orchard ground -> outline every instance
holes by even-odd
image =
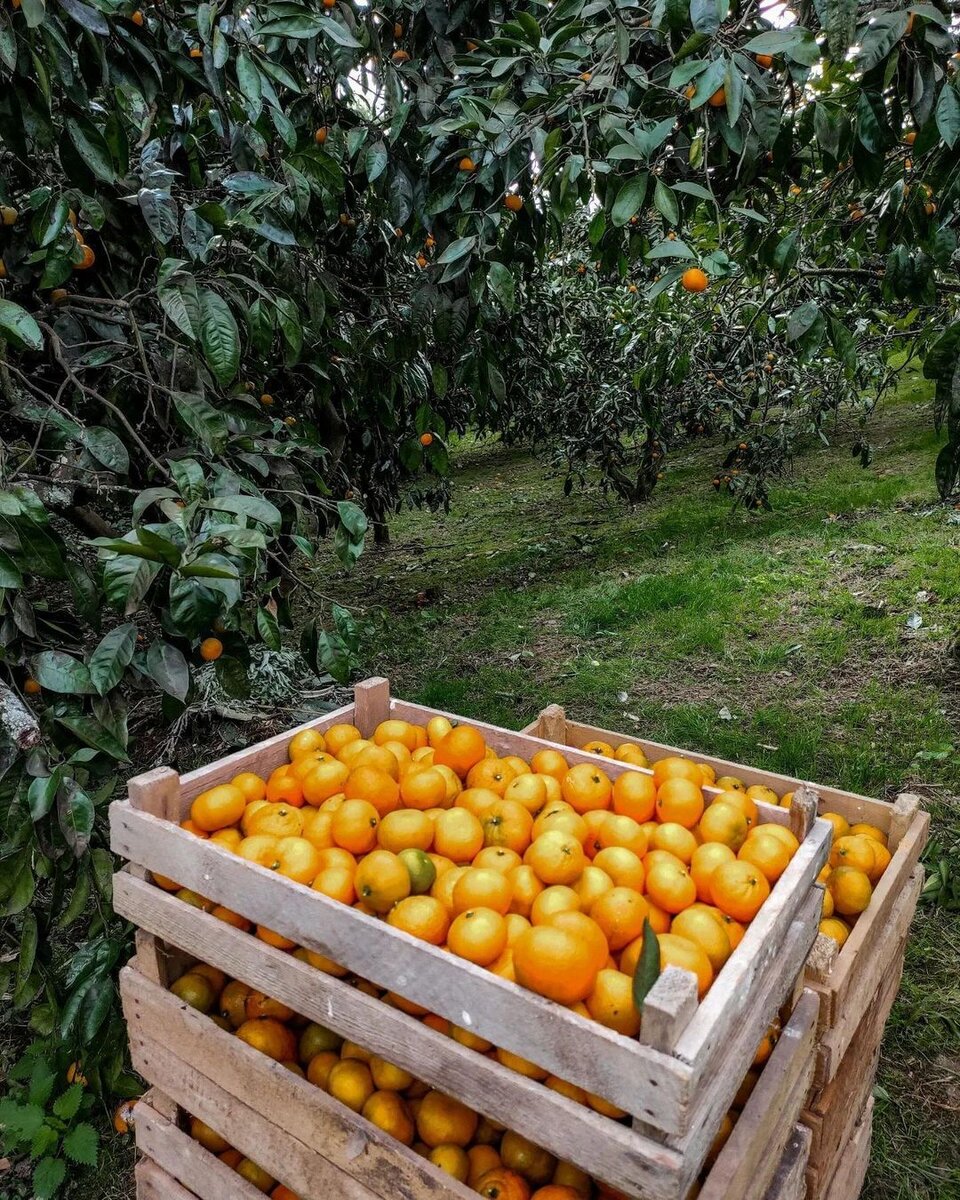
[[[562,496],[562,479],[526,453],[494,443],[464,443],[454,454],[454,502],[449,516],[406,512],[392,523],[392,546],[369,550],[352,573],[323,578],[322,588],[355,607],[365,624],[364,670],[389,675],[397,695],[517,728],[552,701],[584,720],[877,796],[919,790],[935,815],[927,870],[945,859],[955,880],[960,869],[960,802],[955,798],[960,762],[955,634],[960,627],[959,510],[936,502],[932,471],[936,448],[928,391],[914,378],[868,427],[876,457],[865,471],[849,454],[856,432],[839,432],[831,449],[812,448],[773,492],[773,511],[756,516],[733,511],[709,484],[724,450],[714,444],[671,455],[665,479],[648,505],[628,512],[593,489]],[[939,1200],[960,1195],[960,935],[955,912],[930,904],[922,907],[913,927],[904,982],[889,1024],[878,1081],[873,1160],[864,1200]],[[85,1200],[126,1200],[133,1195],[129,1141],[106,1135],[100,1171],[80,1176],[73,1194]]]
[[[369,552],[335,590],[365,611],[369,629],[362,655],[366,667],[389,676],[396,695],[517,728],[554,701],[580,720],[889,799],[902,789],[921,792],[934,816],[927,870],[946,858],[955,879],[960,864],[960,769],[960,667],[954,638],[960,628],[960,509],[937,502],[932,471],[937,446],[926,385],[913,377],[867,428],[876,453],[865,471],[850,454],[857,433],[839,431],[831,449],[812,448],[772,493],[773,511],[756,516],[734,510],[710,485],[722,452],[716,445],[670,456],[667,473],[650,504],[628,512],[591,489],[563,498],[561,482],[528,454],[493,443],[463,446],[455,455],[454,500],[450,515],[404,514],[392,524],[393,546]],[[873,1160],[864,1200],[930,1200],[960,1195],[960,936],[956,914],[932,904],[921,909],[912,931],[903,986],[888,1027],[878,1081]]]

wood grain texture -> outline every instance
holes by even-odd
[[[699,1200],[763,1200],[793,1132],[813,1075],[818,1000],[814,993],[807,991],[802,996],[764,1068],[757,1084],[699,1194]]]
[[[588,1089],[666,1132],[681,1129],[681,1110],[688,1101],[689,1068],[677,1060],[578,1016],[568,1010],[319,893],[240,858],[173,825],[118,802],[111,806],[112,849],[122,857],[171,877],[252,920],[330,958],[384,988],[396,992],[567,1079],[574,1070]],[[726,966],[734,964],[741,945]]]
[[[763,1200],[806,1200],[806,1180],[805,1173],[810,1141],[810,1133],[803,1125],[796,1125],[794,1130]]]
[[[136,1195],[138,1200],[198,1200],[196,1194],[188,1191],[150,1159],[142,1159],[135,1168]]]
[[[165,937],[188,941],[202,959],[287,1004],[297,1012],[327,1026],[461,1100],[492,1119],[504,1123],[566,1160],[575,1161],[619,1188],[627,1181],[674,1176],[682,1166],[681,1155],[587,1109],[426,1027],[421,1022],[213,918],[121,873],[115,879],[115,903],[119,911],[133,921],[146,922]],[[570,1062],[566,1077],[579,1079],[584,1063]]]
[[[693,973],[673,966],[668,966],[658,979],[656,987],[651,989],[644,1002],[642,1013],[641,1041],[655,1049],[670,1052],[681,1034],[690,1022],[698,1006],[697,978]]]
[[[629,743],[639,746],[651,761],[670,755],[682,755],[713,766],[718,776],[727,774],[739,777],[748,785],[758,784],[770,787],[779,794],[795,791],[803,781],[796,778],[715,757],[689,749],[683,749],[572,721],[567,718],[565,733],[567,742],[576,747],[595,739],[612,741],[614,745]],[[815,784],[826,811],[838,812],[852,822],[865,821],[876,825],[886,833],[889,828],[892,806],[882,801],[820,784]],[[536,735],[539,719],[524,727],[524,732]]]
[[[872,1140],[872,1126],[874,1101],[871,1095],[855,1126],[852,1135],[834,1176],[825,1190],[810,1191],[810,1178],[808,1173],[808,1200],[857,1200],[861,1192],[869,1166]]]
[[[693,1113],[695,1119],[683,1137],[668,1136],[667,1143],[682,1154],[685,1163],[693,1169],[686,1181],[688,1187],[693,1183],[705,1160],[724,1114],[728,1111],[745,1072],[745,1064],[752,1061],[761,1037],[775,1016],[797,973],[801,970],[815,932],[816,898],[810,897],[806,909],[792,926],[776,960],[769,962],[757,985],[751,1010],[731,1033],[728,1042],[699,1081]]]
[[[357,684],[354,689],[354,713],[353,722],[360,730],[365,738],[371,738],[377,726],[390,717],[390,690],[389,681],[382,677],[371,677]]]
[[[174,1124],[146,1105],[139,1115],[135,1131],[138,1150],[199,1200],[262,1200],[263,1194],[191,1138]]]

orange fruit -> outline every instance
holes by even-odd
[[[612,796],[612,809],[615,814],[631,818],[639,823],[650,820],[656,811],[656,787],[653,776],[637,771],[627,771],[618,776],[613,783]]]
[[[705,952],[700,946],[686,938],[672,933],[658,934],[661,971],[672,965],[692,972],[697,977],[698,995],[701,999],[712,984],[713,977],[713,969]]]
[[[504,792],[504,798],[520,804],[531,814],[538,814],[548,802],[548,787],[546,782],[547,776],[528,773],[515,776],[509,783]]]
[[[249,986],[239,981],[230,981],[221,991],[218,1004],[220,1015],[226,1018],[234,1028],[239,1028],[246,1019],[246,1001],[252,990]]]
[[[718,972],[732,953],[729,937],[721,921],[704,908],[694,906],[676,915],[673,920],[670,932],[687,939],[700,947],[708,957],[714,972]]]
[[[485,846],[475,857],[472,865],[477,868],[491,869],[506,875],[522,864],[522,857],[515,851],[506,847],[496,846]]]
[[[608,813],[605,820],[599,826],[597,839],[600,848],[620,847],[632,850],[640,859],[648,850],[648,835],[641,825],[631,817],[613,813]]]
[[[586,860],[581,843],[572,835],[553,830],[540,835],[529,847],[524,855],[524,863],[532,867],[540,880],[547,885],[572,884],[579,878],[586,864]]]
[[[571,834],[583,844],[589,835],[589,827],[584,817],[575,812],[569,804],[562,800],[549,803],[534,820],[532,833],[534,838],[548,831],[555,830]]]
[[[519,938],[513,947],[514,967],[518,983],[539,994],[563,1004],[571,1004],[585,1000],[593,989],[599,967],[596,956],[596,946],[566,930],[549,925],[534,925]]]
[[[553,914],[543,923],[551,927],[564,930],[593,948],[598,969],[604,967],[610,956],[610,949],[604,931],[598,923],[582,912],[562,911]],[[531,927],[528,923],[513,940],[513,944]]]
[[[382,746],[389,742],[396,741],[404,745],[411,752],[417,748],[417,737],[415,727],[407,721],[396,719],[387,719],[379,724],[375,730],[372,739],[375,745]]]
[[[396,783],[400,776],[400,755],[404,758],[405,762],[409,762],[409,752],[404,745],[397,750],[397,744],[378,745],[369,743],[357,752],[353,752],[353,744],[347,747],[351,772],[365,766],[388,774]]]
[[[500,1153],[505,1167],[515,1171],[535,1187],[551,1180],[557,1161],[545,1150],[514,1131],[507,1131],[501,1140]]]
[[[305,728],[293,736],[287,746],[288,758],[293,762],[302,755],[317,751],[323,751],[327,748],[323,733],[314,728]]]
[[[467,1152],[469,1167],[467,1182],[468,1186],[475,1188],[481,1177],[486,1173],[502,1165],[498,1151],[493,1145],[473,1145]]]
[[[281,1022],[286,1022],[294,1015],[292,1009],[284,1003],[266,995],[262,992],[254,990],[248,994],[245,1004],[245,1013],[248,1020],[271,1018]]]
[[[265,780],[253,772],[241,772],[230,781],[232,786],[239,788],[243,793],[247,803],[252,801],[265,799],[266,785]]]
[[[375,1088],[368,1063],[351,1058],[342,1060],[330,1070],[327,1081],[327,1091],[336,1099],[354,1111],[360,1113],[374,1092]]]
[[[365,856],[358,865],[354,879],[354,885],[358,899],[377,913],[387,913],[397,903],[410,895],[411,879],[405,866],[396,855],[385,849],[376,849]]]
[[[749,836],[768,835],[778,838],[788,847],[792,856],[799,848],[799,842],[793,833],[785,826],[770,822],[765,822],[752,828]]]
[[[221,845],[232,852],[236,852],[243,837],[241,831],[234,826],[228,828],[219,830],[210,835],[209,841],[214,844]]]
[[[470,863],[484,846],[484,829],[476,816],[462,808],[451,808],[440,813],[434,824],[434,849],[439,854],[458,864]]]
[[[249,1045],[277,1061],[286,1061],[295,1060],[297,1055],[297,1044],[295,1036],[281,1021],[271,1017],[262,1017],[245,1020],[237,1030],[236,1036]]]
[[[470,1145],[476,1132],[479,1118],[475,1112],[459,1101],[432,1089],[422,1099],[416,1113],[417,1134],[427,1146],[453,1145],[463,1147]]]
[[[406,1146],[411,1146],[415,1138],[416,1130],[413,1117],[404,1099],[394,1091],[386,1090],[377,1090],[369,1097],[361,1110],[361,1115],[366,1119]]]
[[[508,785],[515,776],[513,769],[499,758],[484,758],[474,765],[467,774],[466,783],[468,788],[484,788],[494,792],[502,797]]]
[[[453,729],[453,725],[447,717],[438,715],[429,720],[425,728],[429,746],[434,749]]]
[[[172,994],[189,1006],[203,1013],[209,1013],[213,1008],[218,996],[218,992],[212,981],[202,974],[192,970],[181,975],[170,988]]]
[[[791,857],[789,849],[781,839],[760,832],[748,838],[738,852],[739,859],[750,863],[760,869],[770,884],[775,883],[789,864]]]
[[[646,883],[646,893],[656,906],[671,914],[677,914],[696,901],[697,895],[696,885],[685,866],[668,862],[660,862],[652,865],[647,874]]]
[[[349,767],[335,759],[331,759],[317,763],[305,773],[301,781],[302,793],[307,804],[318,806],[335,794],[342,793],[350,774]],[[309,762],[308,755],[303,757]]]
[[[720,801],[714,801],[704,812],[697,827],[704,842],[721,843],[737,851],[746,840],[750,830],[745,813],[737,806]]]
[[[249,861],[254,862],[269,869],[275,870],[279,864],[277,847],[279,839],[271,835],[261,834],[254,834],[243,839],[236,850],[237,855]]]
[[[602,969],[597,976],[594,988],[585,1001],[592,1018],[602,1025],[628,1037],[635,1037],[640,1031],[640,1015],[634,1004],[632,992],[632,977],[618,970]]]
[[[451,952],[455,955],[482,966],[488,965],[500,956],[506,947],[507,929],[504,918],[500,913],[488,908],[478,907],[462,912],[456,916],[449,929],[447,943]]]
[[[616,748],[614,756],[615,760],[627,763],[639,767],[646,768],[650,765],[647,756],[640,746],[632,743],[622,743]]]
[[[302,786],[299,780],[289,772],[291,767],[287,766],[282,772],[278,771],[273,773],[267,783],[266,790],[266,800],[274,805],[278,803],[294,808],[299,808],[304,804]]]
[[[845,917],[858,914],[866,909],[872,897],[872,889],[868,875],[858,868],[842,865],[833,870],[827,882],[827,888],[833,899],[836,912]]]
[[[433,766],[418,766],[412,768],[400,779],[399,794],[405,807],[422,811],[433,808],[445,806],[447,799],[447,782],[441,772]]]
[[[891,860],[892,856],[886,845],[877,841],[874,845],[875,862],[873,869],[867,872],[871,884],[875,885],[879,880],[889,864]]]
[[[332,899],[348,905],[353,905],[356,900],[355,878],[356,867],[334,866],[321,867],[312,882],[312,888]]]
[[[839,918],[834,917],[822,920],[819,926],[819,932],[834,939],[842,947],[849,936],[850,930],[846,923]]]
[[[850,834],[853,836],[864,836],[874,841],[886,846],[887,842],[887,838],[878,827],[867,823],[855,823],[850,828]]]
[[[362,800],[371,803],[381,817],[397,809],[400,805],[400,789],[395,779],[385,771],[375,766],[357,765],[350,773],[342,789],[347,800]]]
[[[401,900],[390,912],[387,918],[389,924],[433,945],[442,946],[446,940],[450,923],[450,917],[444,905],[435,897],[424,896],[410,896]]]
[[[544,1082],[545,1086],[579,1104],[586,1105],[586,1093],[583,1088],[554,1076],[550,1076]],[[553,1178],[556,1179],[556,1170]]]
[[[331,825],[331,832],[336,845],[354,854],[364,854],[373,849],[377,841],[377,832],[379,824],[379,812],[372,803],[364,799],[355,798],[346,800],[333,814]]]
[[[713,804],[722,802],[740,810],[746,820],[748,828],[752,829],[757,825],[759,818],[759,812],[755,800],[744,791],[729,789],[719,793],[714,799]]]
[[[500,1063],[509,1069],[526,1077],[541,1081],[545,1080],[549,1074],[546,1070],[527,1060],[502,1048],[497,1048],[494,1055]]]
[[[397,854],[406,849],[429,850],[433,842],[434,830],[432,821],[421,811],[414,809],[398,809],[382,818],[377,829],[377,841],[382,848]]]
[[[539,925],[545,923],[552,914],[562,911],[580,911],[580,898],[572,888],[564,885],[553,885],[542,890],[535,898],[532,903],[529,916],[533,925]]]
[[[435,760],[437,764],[450,767],[461,779],[465,779],[470,769],[485,756],[486,746],[483,736],[473,727],[466,725],[460,725],[451,729],[435,746]]]
[[[558,1162],[553,1178],[553,1185],[571,1188],[578,1193],[582,1200],[590,1200],[592,1193],[592,1182],[589,1176],[581,1169],[568,1162]],[[554,1197],[550,1200],[560,1200],[560,1197]],[[583,1099],[586,1101],[586,1094]]]
[[[594,863],[586,866],[573,888],[580,900],[581,911],[588,914],[596,901],[604,894],[613,888],[614,884],[612,877],[605,871]]]
[[[570,767],[560,750],[545,748],[536,752],[530,759],[530,766],[534,773],[548,775],[561,782]]]
[[[834,841],[830,854],[829,863],[831,867],[845,866],[857,869],[868,875],[876,868],[876,842],[870,838],[863,835],[847,835]]]
[[[603,757],[614,758],[614,749],[612,745],[600,739],[595,739],[584,744],[581,749],[587,752],[599,755]]]
[[[710,883],[712,903],[723,912],[738,921],[746,923],[753,919],[770,893],[770,885],[761,871],[750,863],[739,860],[733,863],[721,863],[713,872]]]
[[[509,912],[528,917],[537,898],[544,890],[544,886],[530,865],[520,865],[512,869],[508,874],[508,880],[511,886],[512,896]]]
[[[489,847],[504,847],[522,855],[530,845],[534,823],[532,816],[524,804],[512,799],[501,799],[493,803],[480,814],[480,818],[484,834],[484,844]]]
[[[658,827],[651,839],[651,845],[653,849],[666,851],[672,854],[685,864],[689,866],[698,844],[696,837],[689,829],[677,822],[665,822]]]
[[[190,1121],[190,1136],[207,1150],[214,1154],[222,1153],[230,1148],[229,1143],[219,1134],[199,1118],[191,1116]]]
[[[236,824],[241,820],[247,803],[247,797],[242,789],[232,784],[222,784],[203,792],[194,799],[190,811],[190,818],[197,827],[207,833],[222,829]]]
[[[518,913],[512,912],[508,912],[505,917],[507,932],[507,947],[511,948],[521,934],[531,927],[531,922],[528,917]]]
[[[657,788],[656,810],[657,818],[664,823],[676,823],[689,830],[697,824],[704,811],[704,798],[699,782],[695,782],[681,776],[670,775]],[[690,764],[697,772],[699,781],[699,768],[694,764]]]
[[[715,868],[722,863],[734,861],[736,856],[730,846],[718,842],[708,841],[695,849],[690,866],[690,873],[695,883],[698,897],[702,902],[711,903],[711,896],[709,882]]]
[[[452,919],[453,915],[453,901],[452,896],[454,887],[458,881],[470,868],[469,866],[457,866],[438,876],[430,890],[430,895],[437,899],[442,903]]]
[[[481,1176],[474,1188],[485,1200],[530,1200],[531,1192],[529,1184],[522,1175],[505,1167],[498,1167]],[[460,166],[460,170],[474,170],[472,160],[462,159]],[[470,166],[463,166],[466,162]]]
[[[469,1179],[469,1157],[466,1151],[460,1146],[452,1144],[442,1144],[431,1149],[427,1147],[426,1158],[440,1170],[463,1183]]]
[[[487,908],[504,915],[508,912],[512,899],[512,886],[507,876],[493,869],[472,867],[466,871],[457,881],[452,891],[453,911],[455,916],[474,908]]]
[[[753,784],[746,788],[746,796],[756,803],[763,803],[774,806],[778,806],[780,802],[780,798],[776,792],[767,785],[757,784]]]
[[[354,725],[347,723],[337,723],[325,731],[324,736],[326,750],[335,756],[339,756],[344,747],[351,743],[362,739],[361,731]]]
[[[247,824],[250,835],[266,835],[278,838],[302,835],[303,818],[298,808],[282,802],[268,802],[257,809]]]
[[[685,779],[699,787],[702,780],[702,774],[698,765],[692,760],[682,756],[671,755],[658,760],[653,765],[653,782],[658,790],[667,779]]]
[[[593,859],[593,866],[603,871],[612,881],[614,885],[633,888],[639,892],[643,891],[645,883],[645,869],[641,858],[633,851],[624,847],[612,846],[601,849]]]
[[[563,798],[577,812],[581,814],[592,811],[605,810],[610,808],[612,793],[612,785],[610,779],[602,769],[590,763],[580,763],[571,768],[561,780],[561,789]]]
[[[308,840],[299,836],[291,836],[278,839],[276,848],[277,860],[276,870],[281,874],[300,883],[308,884],[312,882],[320,870],[320,851]]]
[[[840,814],[832,812],[825,812],[818,815],[823,819],[827,820],[831,825],[833,829],[833,841],[850,834],[850,825],[846,818]]]
[[[468,787],[461,791],[456,798],[456,807],[465,809],[476,817],[481,817],[495,804],[501,799],[497,793],[485,788],[472,788]]]
[[[647,904],[643,897],[631,888],[615,886],[600,897],[591,908],[590,916],[598,925],[606,938],[610,951],[615,952],[623,948],[642,933],[643,923],[648,911]]]

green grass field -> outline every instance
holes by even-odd
[[[936,501],[931,467],[937,450],[928,398],[920,386],[881,413],[870,427],[876,457],[865,471],[849,454],[853,434],[802,456],[772,494],[774,512],[755,516],[732,510],[709,486],[720,453],[716,447],[676,455],[650,505],[628,512],[592,490],[563,498],[560,480],[525,453],[493,444],[463,447],[455,456],[454,501],[450,515],[404,514],[392,525],[393,546],[370,552],[336,586],[366,617],[364,663],[391,678],[395,693],[439,707],[517,727],[551,701],[596,724],[887,798],[907,789],[923,793],[934,815],[930,861],[946,858],[960,871],[960,810],[955,796],[960,769],[956,659],[948,649],[960,625],[960,511]],[[913,928],[904,983],[888,1028],[878,1082],[873,1161],[865,1197],[873,1200],[931,1200],[960,1195],[960,934],[957,917],[941,907],[923,907]]]

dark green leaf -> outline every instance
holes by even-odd
[[[145,670],[149,676],[163,691],[181,701],[185,701],[190,685],[190,674],[189,665],[183,654],[176,646],[164,641],[154,641],[147,651],[144,662]]]
[[[638,211],[643,203],[646,192],[648,177],[646,173],[641,173],[628,181],[618,192],[611,211],[611,219],[614,226],[619,227],[625,226]]]
[[[6,299],[0,299],[0,332],[6,340],[15,346],[38,351],[43,348],[43,336],[34,318],[19,305]]]
[[[638,1012],[642,1013],[644,1001],[660,975],[660,949],[658,940],[649,921],[645,917],[642,932],[642,948],[633,977],[632,992],[634,1004]]]
[[[198,294],[200,310],[199,338],[206,359],[218,382],[225,386],[236,376],[240,355],[240,339],[237,324],[228,304],[219,294],[207,288],[201,288]]]
[[[51,650],[42,652],[37,656],[35,668],[36,678],[45,689],[58,693],[72,695],[92,694],[96,691],[87,667],[84,663],[61,651]]]
[[[95,1167],[97,1163],[99,1139],[96,1129],[87,1123],[82,1123],[73,1127],[64,1139],[63,1150],[67,1157],[79,1164],[91,1167]]]
[[[62,1184],[66,1176],[67,1164],[63,1159],[48,1156],[40,1159],[33,1170],[32,1185],[34,1200],[52,1200]]]
[[[132,660],[136,642],[137,628],[133,623],[118,626],[106,634],[91,655],[88,666],[90,679],[99,695],[104,695],[119,683],[126,668]]]

